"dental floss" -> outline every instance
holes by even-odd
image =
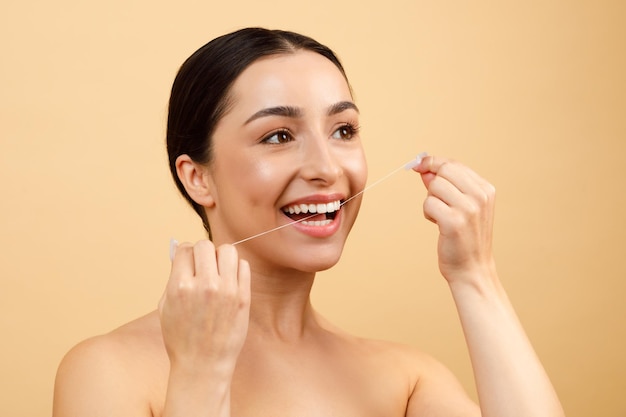
[[[170,238],[169,253],[170,261],[173,261],[175,253],[179,243],[176,239],[172,238]]]
[[[426,152],[422,152],[409,162],[402,165],[376,181],[367,186],[362,190],[341,203],[340,207],[344,205],[350,201],[363,193],[367,190],[377,185],[403,169],[406,170],[412,169],[416,167],[421,163],[422,159],[428,155]],[[277,227],[243,239],[233,243],[232,245],[235,246],[239,244],[267,234],[306,220],[318,215],[318,212],[306,217]],[[170,244],[170,252],[172,251],[172,247]]]
[[[414,168],[418,166],[421,162],[428,154],[427,152],[423,152],[419,154],[418,154],[415,159],[405,165],[405,170],[409,170]]]

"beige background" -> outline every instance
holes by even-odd
[[[626,417],[626,302],[626,24],[626,1],[387,1],[377,4],[358,1],[180,1],[116,0],[104,2],[4,0],[0,8],[0,179],[0,338],[0,416],[49,416],[55,370],[63,354],[79,340],[109,330],[154,308],[168,275],[168,242],[171,235],[183,241],[202,238],[202,226],[176,193],[167,171],[163,137],[168,92],[177,68],[188,55],[214,36],[243,26],[256,25],[300,31],[332,46],[344,61],[362,111],[362,125],[372,182],[424,150],[465,161],[498,187],[496,244],[500,275],[560,395],[569,417]],[[474,388],[468,359],[452,301],[435,265],[436,230],[421,215],[422,186],[417,176],[401,172],[367,193],[362,213],[339,266],[320,276],[314,292],[315,304],[334,321],[357,334],[403,342],[429,351],[453,369],[473,396]]]

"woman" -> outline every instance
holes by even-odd
[[[389,343],[360,339],[340,331],[313,310],[309,296],[316,272],[330,268],[337,262],[361,204],[359,196],[342,205],[365,187],[367,171],[358,129],[359,112],[341,64],[329,49],[309,38],[294,33],[253,28],[238,31],[213,40],[191,56],[182,66],[172,87],[167,137],[171,171],[179,188],[202,219],[211,240],[179,245],[174,252],[170,280],[157,310],[110,333],[82,342],[66,356],[59,368],[55,390],[54,417],[93,416],[362,416],[563,416],[562,408],[498,281],[491,250],[494,188],[466,167],[441,158],[427,156],[416,168],[429,192],[424,204],[424,215],[439,226],[439,265],[458,309],[475,372],[481,407],[471,402],[451,373],[435,360],[418,351]],[[232,243],[277,228],[273,231],[233,247]],[[309,219],[286,227],[280,227],[313,214]]]

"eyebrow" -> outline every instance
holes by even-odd
[[[245,121],[244,125],[245,125],[257,119],[270,116],[278,116],[292,118],[301,118],[303,114],[302,108],[291,106],[277,106],[263,109],[258,111]],[[344,101],[333,104],[329,107],[326,115],[331,116],[342,112],[351,109],[359,113],[358,107],[352,101]]]
[[[297,118],[302,117],[302,111],[300,108],[291,106],[277,106],[263,109],[255,113],[249,118],[245,121],[244,125],[249,123],[255,120],[263,117],[274,116],[279,116],[293,118]]]
[[[360,112],[357,106],[353,102],[349,101],[342,101],[332,105],[328,110],[327,115],[331,116],[342,112],[350,109],[355,111],[360,114]]]

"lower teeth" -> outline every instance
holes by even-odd
[[[303,226],[304,225],[311,226],[324,226],[329,224],[333,221],[329,219],[326,220],[318,221],[302,221]]]

